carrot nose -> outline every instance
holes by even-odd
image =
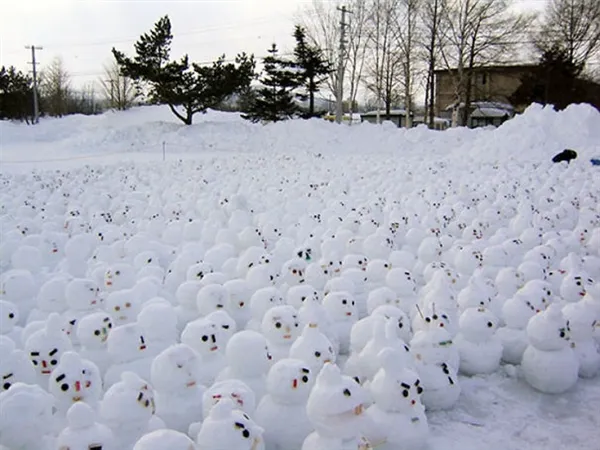
[[[297,379],[294,379],[292,385],[293,383],[293,388],[296,389],[298,384],[298,383]]]
[[[75,390],[76,392],[80,392],[81,388],[81,383],[78,381],[76,381],[75,384]]]

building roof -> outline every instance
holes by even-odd
[[[406,110],[404,109],[394,109],[389,111],[391,112],[388,115],[385,110],[380,110],[379,113],[380,116],[405,116],[406,114]],[[371,111],[361,114],[364,117],[373,117],[377,116],[378,111]],[[413,111],[409,114],[414,115]]]
[[[532,69],[538,67],[538,65],[534,63],[523,63],[519,64],[499,64],[479,66],[473,67],[473,71],[484,71],[482,70],[491,71],[520,71],[524,69]],[[459,70],[457,68],[445,69],[436,69],[434,72],[435,74],[442,73],[456,72]],[[465,71],[469,70],[468,68],[464,68]]]

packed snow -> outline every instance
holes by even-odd
[[[600,418],[600,170],[589,161],[600,156],[600,113],[587,105],[573,105],[561,112],[534,104],[524,113],[496,128],[431,131],[422,126],[406,131],[388,123],[339,125],[316,119],[261,126],[243,121],[238,114],[210,111],[190,127],[179,124],[166,107],[152,106],[94,116],[43,120],[34,127],[0,121],[0,376],[0,449],[206,450],[334,450],[338,449],[509,450],[596,450]],[[552,157],[568,147],[579,154],[572,162],[552,163]]]

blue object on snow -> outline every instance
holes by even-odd
[[[594,158],[590,160],[592,164],[592,165],[596,166],[600,166],[600,159]]]

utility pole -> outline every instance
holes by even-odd
[[[346,54],[346,30],[348,26],[346,22],[346,14],[351,14],[350,10],[347,10],[346,6],[338,7],[337,8],[341,13],[340,32],[339,55],[337,80],[336,93],[336,122],[341,124],[343,116],[343,86],[344,68],[345,66],[344,61]]]
[[[33,108],[34,112],[33,123],[38,123],[39,119],[39,107],[38,103],[37,82],[37,74],[35,50],[41,50],[44,48],[40,46],[30,45],[32,46],[25,46],[26,49],[31,49],[32,58],[31,65],[32,63],[33,83]]]

